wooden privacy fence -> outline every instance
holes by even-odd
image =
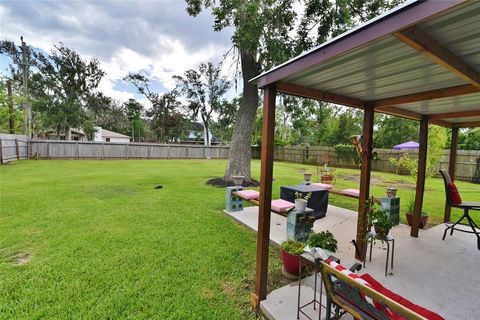
[[[4,134],[0,134],[0,163],[3,164],[12,161],[24,159],[28,159],[28,138],[26,135]]]
[[[314,165],[317,164],[323,165],[327,160],[331,166],[351,168],[359,168],[355,162],[353,157],[342,157],[337,155],[334,147],[316,147],[294,146],[276,146],[274,152],[274,160]],[[398,159],[407,153],[409,157],[418,158],[418,150],[402,150],[380,149],[373,150],[379,156],[372,161],[372,170],[377,171],[391,172],[395,173],[398,168],[390,162],[390,158]],[[476,169],[476,161],[480,156],[480,151],[468,150],[457,150],[456,175],[456,179],[462,180],[471,181]],[[449,150],[444,150],[444,154],[436,170],[437,172],[441,169],[448,169],[449,154]],[[251,149],[253,158],[260,159],[260,148],[256,147]],[[405,174],[409,174],[405,169],[400,169],[398,173]]]
[[[138,143],[89,142],[85,141],[65,141],[43,140],[30,140],[30,148],[31,156],[40,159],[99,159],[103,160],[112,159],[202,159],[206,158],[217,159],[223,159],[228,158],[229,152],[229,147],[217,146],[174,145],[170,144]]]

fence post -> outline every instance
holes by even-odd
[[[101,143],[101,160],[104,160],[104,143]]]
[[[128,143],[124,146],[126,146],[126,160],[130,159],[129,158],[128,156],[129,152],[129,144]]]
[[[152,148],[151,144],[148,144],[147,149],[147,159],[150,159],[151,157],[151,146]]]
[[[17,160],[20,160],[19,145],[18,139],[16,137],[15,141],[15,145],[16,153]]]
[[[51,159],[50,158],[50,150],[49,150],[50,148],[48,140],[46,144],[47,154],[47,160]]]
[[[0,137],[0,164],[1,164],[5,163],[3,161],[3,147],[2,140]]]
[[[186,150],[187,159],[190,159],[190,155],[189,148],[187,145]]]

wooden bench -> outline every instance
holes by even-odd
[[[321,266],[322,279],[325,285],[327,296],[327,302],[326,307],[327,311],[326,319],[339,319],[345,312],[350,314],[356,319],[397,319],[401,317],[411,320],[444,320],[444,318],[434,312],[417,305],[385,288],[372,277],[369,274],[357,275],[333,261],[326,260]],[[332,307],[336,310],[332,317]]]
[[[327,189],[330,193],[347,197],[357,199],[359,199],[359,190],[357,189],[334,189],[333,185],[321,183],[312,183],[312,185],[318,186]],[[374,201],[377,203],[381,203],[381,202],[380,198],[376,197],[374,197]]]

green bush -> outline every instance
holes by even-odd
[[[284,241],[281,245],[281,248],[285,251],[293,255],[299,255],[303,253],[304,251],[305,244],[297,241],[291,240],[286,240],[288,241]]]

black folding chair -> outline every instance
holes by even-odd
[[[468,211],[473,210],[480,211],[480,202],[463,202],[463,201],[459,204],[454,204],[451,197],[448,189],[448,185],[452,182],[452,180],[447,170],[440,170],[444,181],[446,197],[446,201],[449,206],[459,208],[464,210],[462,217],[455,222],[446,222],[445,224],[446,228],[443,235],[442,240],[444,240],[446,236],[448,230],[450,230],[450,235],[453,235],[454,230],[462,232],[471,233],[475,234],[477,237],[477,247],[480,251],[480,229],[470,216]],[[456,227],[457,225],[470,226],[472,231],[467,230],[463,228]],[[469,224],[460,223],[466,218]]]

